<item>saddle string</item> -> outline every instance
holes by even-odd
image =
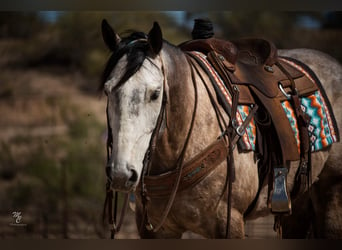
[[[237,134],[238,136],[237,129],[237,123],[236,119],[237,109],[238,104],[239,92],[236,86],[234,86],[231,93],[232,99],[231,118],[228,126],[226,131],[227,131],[229,147],[228,148],[229,151],[228,156],[227,163],[226,188],[228,192],[227,197],[227,213],[226,234],[226,238],[231,238],[231,229],[230,225],[231,221],[232,189],[232,184],[235,180],[235,165],[233,153],[235,146],[232,140]],[[231,85],[230,79],[225,76],[225,80],[228,81],[228,85]]]

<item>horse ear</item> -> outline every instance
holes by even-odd
[[[153,26],[148,35],[148,41],[150,45],[153,52],[157,55],[160,51],[162,47],[163,42],[161,29],[158,23],[156,22],[154,22]]]
[[[115,32],[111,26],[110,26],[105,18],[104,20],[103,18],[101,27],[102,29],[102,33],[103,39],[108,48],[112,51],[116,50],[117,46],[121,39],[120,38]]]

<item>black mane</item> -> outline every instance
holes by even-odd
[[[134,32],[126,37],[122,38],[116,49],[110,57],[102,74],[101,81],[99,88],[99,90],[103,90],[105,82],[108,80],[112,71],[117,64],[120,59],[126,54],[127,56],[127,64],[126,71],[118,83],[116,87],[118,87],[125,82],[133,75],[138,71],[146,58],[150,53],[150,47],[147,41],[147,35],[141,32]]]

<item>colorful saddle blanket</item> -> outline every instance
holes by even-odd
[[[317,90],[316,92],[310,95],[300,98],[302,110],[311,117],[310,124],[308,128],[309,132],[311,147],[311,151],[313,152],[321,150],[326,147],[339,140],[337,128],[330,104],[322,90]],[[232,99],[222,79],[207,59],[206,55],[200,52],[192,51],[191,53],[198,58],[211,74],[215,81],[215,82],[224,95],[230,106],[232,103]],[[255,151],[256,133],[256,126],[254,120],[252,119],[238,143],[240,151]],[[284,110],[293,130],[293,134],[297,142],[298,152],[300,149],[299,133],[294,111],[289,101],[286,100],[281,103]],[[240,126],[251,111],[251,107],[248,105],[238,105],[237,120]],[[297,64],[283,58],[279,58],[295,67],[306,75],[314,83],[318,84],[304,68]]]

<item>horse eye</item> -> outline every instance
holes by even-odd
[[[157,100],[160,95],[160,89],[155,90],[152,94],[150,98],[152,102],[153,101]]]

